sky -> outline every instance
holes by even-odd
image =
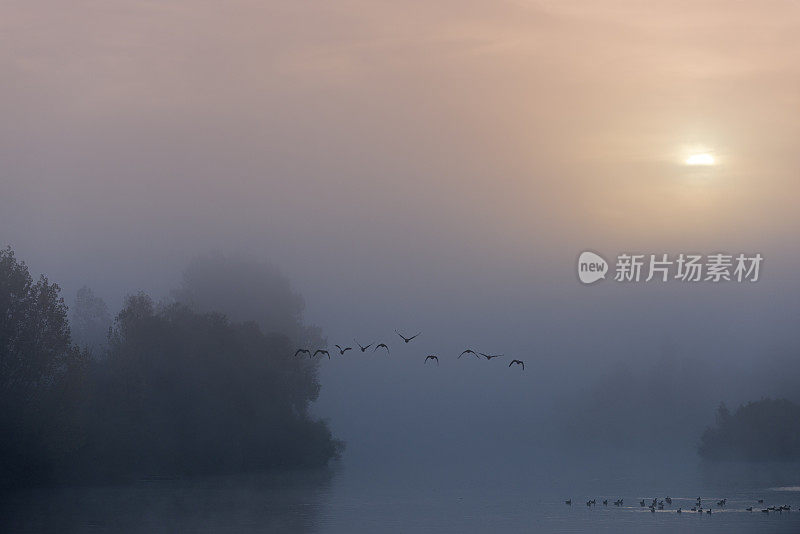
[[[139,290],[166,297],[191,257],[211,251],[265,258],[281,268],[307,300],[306,319],[322,327],[330,342],[394,337],[393,330],[423,331],[424,352],[459,352],[468,345],[525,357],[533,377],[514,386],[465,371],[443,385],[392,367],[322,369],[321,410],[347,438],[363,428],[348,414],[369,395],[401,406],[411,384],[426,384],[463,399],[483,383],[498,400],[485,418],[569,380],[572,372],[586,379],[603,373],[619,361],[653,360],[670,347],[725,367],[755,365],[769,353],[797,353],[800,300],[797,196],[800,191],[800,6],[793,2],[644,2],[502,1],[483,2],[127,1],[1,1],[0,8],[0,242],[11,245],[33,270],[61,283],[67,301],[86,283],[118,310],[125,295]],[[619,253],[760,253],[765,257],[761,281],[755,284],[578,284],[575,261],[582,250],[595,250],[611,260]],[[714,155],[714,166],[688,167],[684,161],[694,152]],[[419,410],[428,399],[423,392],[403,415]],[[387,371],[400,373],[395,381],[380,382]],[[742,395],[722,390],[718,397],[737,399]]]

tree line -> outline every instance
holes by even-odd
[[[0,434],[0,485],[7,487],[60,482],[121,480],[145,476],[175,476],[281,468],[323,466],[340,453],[343,444],[334,438],[326,423],[312,417],[308,409],[320,392],[315,362],[292,357],[294,344],[309,338],[321,341],[319,330],[301,324],[302,299],[291,291],[287,280],[275,270],[253,261],[236,261],[217,255],[198,258],[185,271],[183,284],[168,302],[158,303],[144,293],[129,296],[112,321],[103,302],[86,289],[80,291],[71,315],[57,285],[44,276],[34,281],[25,263],[17,260],[11,247],[0,251]],[[231,320],[226,312],[240,304],[249,315]],[[82,347],[71,337],[70,318],[75,326]]]
[[[800,459],[800,406],[786,399],[777,399],[765,398],[760,400],[743,404],[732,414],[723,402],[717,409],[715,425],[709,427],[703,432],[698,450],[701,457],[708,460],[781,461],[791,461]]]

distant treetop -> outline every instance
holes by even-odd
[[[707,428],[703,433],[698,451],[701,457],[710,460],[778,461],[800,459],[800,406],[786,399],[765,399],[740,406],[732,416],[723,402],[717,410],[715,426]]]

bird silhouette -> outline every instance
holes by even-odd
[[[565,504],[567,505],[571,505],[572,504],[572,500],[570,498],[569,500],[565,500]]]
[[[487,354],[483,353],[479,353],[479,354],[487,359],[487,361],[490,361],[491,359],[503,356],[502,354],[492,355]]]
[[[298,349],[295,353],[294,355],[296,356],[299,354],[303,353],[308,354],[310,355],[310,351],[307,349]]]
[[[352,350],[352,347],[347,347],[343,348],[337,344],[338,345],[333,345],[339,350],[340,354],[340,355],[344,355],[345,352],[349,350]]]
[[[525,365],[523,361],[515,359],[513,360],[512,360],[508,367],[510,367],[515,364],[521,365],[523,370],[525,369]]]
[[[389,354],[389,348],[386,344],[382,343],[379,343],[373,350],[373,352],[380,348],[384,348],[387,350],[387,354]]]
[[[369,344],[365,346],[359,345],[361,344],[354,340],[358,346],[362,353],[366,351],[371,345],[372,344]]]
[[[327,356],[330,360],[330,355],[328,351],[326,350],[319,349],[314,352],[313,356],[315,356],[318,354],[323,354]]]
[[[402,334],[396,330],[394,331],[403,339],[405,343],[408,343],[417,337],[422,333],[420,332],[414,336],[408,337],[407,337]]]
[[[437,364],[437,366],[439,365],[439,361],[437,356],[433,355],[428,355],[427,357],[426,355],[425,362],[423,363],[427,363],[428,360],[435,360]]]
[[[468,349],[464,351],[458,356],[458,359],[460,359],[460,357],[466,354],[471,354],[475,355],[478,359],[480,358],[477,353],[470,349]]]

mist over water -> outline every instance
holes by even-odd
[[[136,478],[133,483],[30,488],[2,500],[13,530],[362,532],[609,531],[793,532],[800,529],[800,471],[794,461],[712,462],[697,455],[705,429],[716,424],[720,402],[730,409],[769,397],[800,403],[800,317],[798,175],[800,12],[793,2],[725,7],[709,2],[642,6],[627,2],[343,2],[314,6],[285,1],[71,3],[17,1],[0,7],[0,115],[0,245],[60,286],[71,312],[84,285],[106,305],[106,316],[81,343],[99,347],[129,295],[145,292],[158,305],[186,304],[194,313],[221,312],[236,326],[252,320],[273,347],[323,348],[332,355],[308,366],[321,388],[307,410],[345,444],[341,457],[322,470]],[[618,254],[760,254],[765,258],[758,283],[618,283],[612,277],[584,286],[576,275],[577,257],[584,250],[596,251],[613,267]],[[710,516],[680,515],[698,497],[730,503]],[[332,345],[355,345],[388,343],[391,353],[354,350],[340,356]],[[638,502],[670,494],[677,503],[653,514]],[[792,513],[745,512],[759,498],[767,505],[792,504]],[[683,163],[696,152],[713,154],[715,166],[689,167]],[[504,356],[489,361],[460,353],[466,349]],[[405,344],[394,331],[421,336]],[[80,325],[70,316],[74,341]]]
[[[659,461],[643,456],[615,457],[613,451],[605,451],[588,460],[577,455],[555,456],[532,450],[534,457],[515,470],[506,462],[473,462],[472,467],[456,469],[431,466],[418,470],[379,469],[353,470],[347,461],[328,472],[298,472],[175,480],[145,480],[123,486],[79,487],[64,489],[36,489],[17,493],[2,504],[7,523],[14,531],[66,532],[168,532],[178,528],[201,532],[315,532],[328,533],[372,531],[399,532],[484,532],[491,527],[510,532],[532,531],[655,532],[795,532],[797,527],[797,512],[766,514],[744,510],[760,498],[768,502],[797,502],[797,487],[766,487],[783,480],[797,480],[800,465],[767,465],[755,470],[751,466],[729,465],[720,470],[700,470],[694,461],[661,455]],[[637,502],[669,491],[674,502],[670,509],[653,513]],[[711,516],[689,511],[699,493],[707,504],[726,496],[728,503],[724,509],[716,508]],[[595,498],[599,504],[587,508],[583,500]],[[564,494],[573,498],[572,506],[564,505]],[[609,503],[623,497],[620,508]],[[603,497],[609,500],[608,507],[601,504]]]

